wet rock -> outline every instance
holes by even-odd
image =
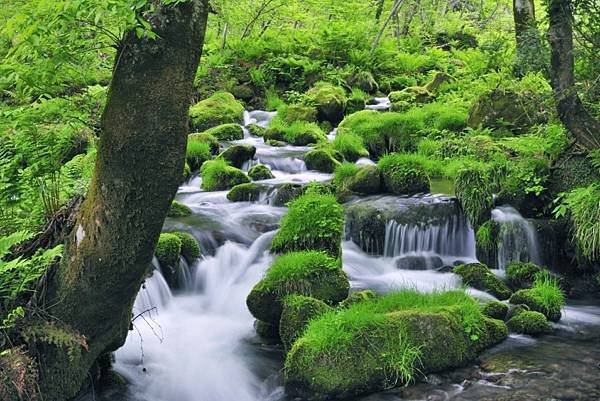
[[[507,326],[511,331],[522,334],[534,335],[547,334],[552,332],[552,329],[545,316],[541,313],[533,311],[523,311],[507,320]]]
[[[327,121],[334,125],[338,124],[343,120],[346,107],[347,98],[343,88],[339,87],[323,82],[319,82],[305,94],[316,105],[318,113],[318,121]]]
[[[174,218],[191,216],[192,215],[192,211],[190,208],[183,204],[179,202],[175,201],[173,201],[170,208],[168,213],[167,216],[170,217]]]
[[[487,303],[483,306],[482,311],[485,315],[491,318],[500,320],[504,321],[506,317],[509,310],[509,306],[504,303],[496,301],[492,301]]]
[[[334,310],[323,301],[310,297],[299,295],[293,295],[285,298],[283,302],[283,307],[279,327],[279,334],[285,350],[289,351],[297,338],[301,336],[303,332],[311,320],[328,312]]]
[[[396,268],[404,270],[431,270],[440,269],[444,265],[442,259],[438,256],[406,256],[400,258],[396,260]]]
[[[333,173],[336,167],[340,165],[340,162],[334,158],[332,154],[328,150],[322,149],[316,149],[307,153],[304,158],[306,165],[309,170],[314,170],[326,173]]]
[[[253,159],[256,153],[256,147],[249,145],[233,145],[222,152],[218,157],[226,160],[234,167],[238,168],[242,168],[245,162]]]
[[[257,181],[270,179],[274,178],[274,176],[269,167],[265,165],[259,164],[250,169],[248,173],[248,175],[252,180]]]
[[[254,327],[258,335],[262,338],[268,340],[273,340],[278,343],[280,339],[279,334],[279,328],[277,324],[272,324],[259,320],[255,320]]]
[[[382,188],[381,175],[378,167],[374,165],[366,166],[359,169],[355,175],[350,181],[348,185],[349,190],[353,192],[365,195],[374,195],[382,192]]]
[[[261,192],[265,189],[263,186],[253,183],[244,183],[235,186],[231,189],[227,195],[227,199],[233,202],[255,202],[259,199]]]
[[[273,200],[273,205],[276,206],[285,206],[285,205],[303,194],[304,190],[303,185],[287,183],[282,185],[277,188],[275,196]]]
[[[486,291],[501,300],[508,299],[511,295],[512,292],[504,282],[492,273],[488,267],[479,263],[470,263],[472,264],[460,265],[454,268],[452,271],[460,276],[465,284],[473,287],[482,291]]]

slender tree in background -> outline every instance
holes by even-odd
[[[109,95],[103,114],[100,140],[94,176],[85,200],[78,212],[76,226],[67,243],[63,262],[54,276],[49,280],[46,307],[52,319],[86,338],[85,351],[69,356],[64,348],[46,345],[39,347],[40,388],[45,401],[64,400],[73,397],[88,380],[88,372],[98,358],[119,348],[125,341],[131,322],[133,301],[148,270],[162,225],[181,178],[188,130],[188,111],[194,79],[201,54],[209,9],[208,0],[172,1],[149,1],[152,12],[144,16],[158,37],[149,39],[133,30],[124,35],[117,53]]]
[[[535,5],[533,0],[513,0],[513,15],[515,28],[516,48],[517,56],[515,66],[515,71],[517,75],[523,75],[530,71],[540,71],[545,69],[546,61],[542,47],[540,35],[537,26],[535,11]]]
[[[578,95],[575,85],[573,43],[573,23],[572,4],[571,0],[548,0],[548,10],[549,24],[548,37],[551,47],[551,66],[552,84],[557,105],[558,114],[562,122],[574,136],[578,143],[585,148],[592,149],[600,148],[600,122],[588,113]]]

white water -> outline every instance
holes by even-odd
[[[492,219],[499,224],[499,231],[497,255],[497,268],[504,270],[508,264],[514,261],[532,262],[541,265],[543,263],[539,254],[537,236],[534,227],[525,219],[521,216],[517,210],[509,206],[502,206],[492,210]]]

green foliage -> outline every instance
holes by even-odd
[[[315,123],[303,121],[296,121],[288,125],[281,118],[281,116],[276,116],[270,123],[268,128],[263,136],[265,140],[271,140],[284,141],[297,146],[313,145],[322,142],[326,141],[326,136],[322,129]]]
[[[190,117],[195,128],[200,131],[204,131],[208,129],[219,125],[233,123],[242,123],[244,107],[240,102],[238,102],[232,94],[227,92],[217,92],[208,98],[197,103],[190,108]]]
[[[311,170],[315,170],[326,173],[333,173],[336,167],[340,165],[340,162],[336,160],[329,150],[325,149],[315,149],[305,154],[304,159],[308,169]]]
[[[281,227],[273,239],[272,244],[272,251],[278,253],[303,250],[322,250],[337,258],[341,253],[341,242],[343,230],[344,218],[343,209],[337,202],[334,196],[310,193],[302,196],[289,204],[289,212],[281,219]]]
[[[499,299],[504,300],[509,298],[512,292],[503,281],[492,273],[488,267],[480,263],[473,263],[456,266],[452,271],[461,277],[464,284],[480,290],[488,292]]]
[[[353,162],[357,161],[360,157],[369,157],[369,153],[365,147],[363,141],[361,137],[355,134],[351,133],[347,133],[343,135],[336,135],[332,143],[332,148],[337,152],[343,156],[345,160]]]
[[[189,140],[187,144],[186,153],[186,160],[192,170],[196,170],[206,161],[212,159],[212,156],[209,144],[205,142],[194,140]]]
[[[155,251],[155,255],[161,265],[165,267],[173,267],[177,265],[182,249],[182,241],[180,237],[173,233],[162,233],[159,238]]]
[[[197,241],[191,234],[182,232],[177,232],[173,233],[181,240],[181,255],[185,258],[188,263],[192,263],[200,257],[201,253],[200,247]]]
[[[384,156],[378,163],[385,187],[391,193],[401,195],[412,195],[418,193],[426,193],[430,191],[430,183],[429,176],[426,169],[420,162],[419,158],[412,157],[412,155],[407,155],[396,153]]]
[[[494,221],[488,220],[477,229],[476,236],[476,242],[478,246],[487,251],[495,250],[496,246],[496,242],[494,232]]]
[[[558,321],[561,316],[561,310],[565,303],[565,296],[561,289],[557,278],[553,277],[547,271],[543,271],[537,274],[532,288],[520,290],[514,293],[510,299],[510,303],[518,305],[519,304],[527,305],[531,310],[539,312],[545,315],[550,321]]]
[[[249,179],[243,171],[229,165],[228,162],[222,159],[216,159],[205,162],[200,169],[200,174],[202,178],[202,189],[209,191],[216,191],[229,189],[237,185],[250,182]]]
[[[338,190],[345,191],[349,190],[350,184],[353,178],[355,177],[359,170],[359,168],[356,164],[352,163],[342,163],[335,168],[334,174],[333,183]]]
[[[496,301],[490,301],[485,304],[482,309],[482,313],[487,316],[491,318],[500,320],[504,320],[507,314],[509,309],[508,305],[502,302]]]
[[[226,123],[218,125],[206,130],[203,134],[209,135],[208,140],[211,136],[220,141],[230,141],[239,140],[243,139],[243,129],[239,124],[235,123]]]
[[[532,286],[538,274],[544,269],[530,262],[511,262],[506,268],[506,274],[509,284],[514,288],[526,288]]]
[[[178,217],[184,217],[191,216],[192,214],[192,210],[187,206],[177,201],[173,201],[170,207],[169,211],[167,215],[169,217],[177,218]]]
[[[507,325],[510,330],[517,333],[524,334],[533,335],[548,334],[552,332],[552,328],[545,316],[541,313],[534,311],[522,311],[507,321]]]
[[[251,179],[255,181],[271,179],[274,178],[274,177],[269,167],[265,165],[259,164],[254,166],[248,171],[248,175]]]
[[[474,227],[477,227],[489,219],[491,209],[493,202],[493,195],[491,182],[489,172],[480,168],[473,167],[472,168],[460,170],[455,180],[455,189],[456,195],[465,213]]]
[[[88,344],[85,336],[76,332],[72,329],[66,326],[61,325],[56,322],[40,322],[29,325],[22,329],[20,334],[25,341],[29,343],[43,343],[66,349],[70,360],[74,361],[81,352],[88,350]]]

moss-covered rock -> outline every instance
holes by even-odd
[[[184,183],[188,181],[191,177],[192,175],[192,171],[190,166],[188,162],[186,161],[184,165],[184,167],[182,179],[182,183]]]
[[[197,170],[204,162],[212,159],[212,156],[209,144],[199,141],[188,141],[186,148],[186,161],[189,166],[191,170]]]
[[[548,334],[552,332],[552,328],[547,319],[543,314],[535,311],[522,311],[509,319],[506,324],[510,330],[517,333],[531,335],[535,335]]]
[[[255,202],[259,199],[263,186],[253,183],[244,183],[235,186],[229,191],[226,198],[232,202]]]
[[[476,229],[491,218],[491,210],[493,206],[493,191],[492,180],[487,170],[477,167],[460,169],[455,179],[455,190],[456,196],[471,224]]]
[[[300,337],[310,321],[315,318],[324,314],[332,309],[329,305],[322,301],[314,298],[301,295],[292,295],[285,298],[283,302],[283,307],[279,325],[279,334],[285,350],[289,351],[298,337]]]
[[[215,138],[220,141],[231,141],[240,140],[244,138],[243,128],[239,124],[231,123],[229,124],[224,124],[211,128],[204,132],[204,134],[209,135]]]
[[[283,300],[289,295],[307,295],[331,305],[335,305],[347,297],[349,289],[349,284],[347,276],[341,268],[340,263],[323,252],[310,251],[288,253],[277,258],[267,272],[265,276],[252,290],[248,296],[246,302],[250,311],[255,318],[271,324],[278,324],[283,310]]]
[[[199,258],[201,254],[201,250],[199,245],[197,241],[191,234],[182,232],[176,232],[174,233],[181,241],[181,255],[185,258],[187,262],[191,264]]]
[[[208,129],[222,124],[231,123],[241,124],[243,121],[243,114],[244,108],[242,104],[236,100],[232,94],[225,92],[217,92],[208,98],[197,103],[190,108],[189,115],[196,130],[200,131],[204,131]]]
[[[349,87],[353,87],[358,88],[362,91],[371,95],[375,94],[379,90],[379,86],[377,82],[371,73],[367,71],[361,71],[350,76],[346,81]]]
[[[202,180],[202,189],[209,191],[217,191],[229,189],[237,185],[250,182],[250,180],[242,170],[231,166],[224,159],[216,159],[204,163],[201,168],[200,173]]]
[[[402,112],[407,110],[416,105],[428,103],[435,99],[435,94],[431,92],[424,87],[420,86],[411,86],[413,87],[408,87],[400,91],[396,91],[389,93],[388,97],[391,103],[391,111],[396,112]]]
[[[305,154],[304,159],[308,169],[311,170],[315,170],[326,173],[333,173],[336,167],[340,165],[340,162],[334,158],[330,151],[323,149],[315,149]]]
[[[344,217],[343,209],[337,202],[333,195],[322,195],[314,193],[308,193],[289,203],[289,212],[281,219],[281,227],[273,239],[271,249],[275,253],[284,253],[292,251],[309,250],[319,250],[324,251],[337,259],[341,254],[341,243],[343,231]]]
[[[233,145],[221,153],[219,157],[229,162],[230,165],[237,168],[242,168],[245,162],[253,159],[256,153],[256,148],[251,145]]]
[[[312,122],[317,122],[317,108],[313,106],[309,106],[300,104],[293,104],[284,108],[281,112],[283,121],[288,124],[291,124],[297,121]]]
[[[192,210],[187,206],[177,201],[173,201],[170,207],[169,211],[167,215],[169,217],[177,218],[178,217],[186,217],[192,215]]]
[[[381,174],[377,166],[373,165],[369,165],[367,166],[361,167],[350,181],[348,187],[353,192],[366,195],[377,194],[382,192]]]
[[[509,285],[514,289],[519,289],[528,288],[532,286],[537,275],[544,269],[531,262],[511,262],[506,268],[506,275]]]
[[[317,117],[319,121],[327,121],[336,126],[344,117],[344,112],[346,108],[347,97],[343,88],[324,82],[319,82],[314,87],[309,90],[306,94],[311,103],[316,105],[318,113]]]
[[[349,294],[348,298],[347,298],[339,304],[339,308],[347,308],[357,303],[373,299],[377,297],[377,295],[374,291],[370,290],[364,290],[360,291],[356,291]]]
[[[246,127],[252,136],[263,137],[267,129],[264,127],[260,126],[256,124],[251,124]]]
[[[175,234],[171,233],[162,233],[159,238],[155,251],[155,255],[159,262],[161,266],[174,266],[178,263],[179,257],[181,253],[182,247],[182,242],[180,238]]]
[[[296,341],[286,358],[284,377],[286,392],[293,397],[315,400],[326,400],[348,398],[409,383],[420,372],[425,374],[464,365],[481,351],[505,339],[508,333],[503,322],[482,316],[476,301],[464,295],[425,295],[411,294],[412,301],[407,301],[408,297],[392,294],[369,301],[360,302],[347,309],[329,312],[311,321],[301,337]],[[470,319],[468,328],[464,325],[465,319]],[[422,301],[425,307],[414,304]],[[402,298],[399,303],[393,297]],[[429,300],[422,299],[431,296]]]
[[[398,195],[411,195],[419,193],[426,193],[430,191],[430,179],[424,167],[418,164],[405,159],[399,155],[392,154],[384,157],[379,161],[378,165],[383,180],[384,188],[390,193]]]
[[[483,314],[491,318],[501,320],[505,320],[506,317],[509,310],[509,306],[503,302],[495,301],[490,301],[483,306],[482,310]]]
[[[273,205],[278,207],[287,205],[290,202],[298,198],[304,193],[304,189],[302,185],[298,184],[287,183],[278,187],[275,195],[273,201]]]
[[[346,115],[348,115],[364,110],[366,106],[366,102],[364,97],[362,97],[352,96],[352,97],[348,99],[346,109]]]
[[[477,228],[475,237],[476,243],[476,255],[478,260],[491,268],[498,268],[497,263],[498,238],[499,228],[498,223],[492,220],[488,220]]]
[[[261,338],[265,340],[269,340],[276,343],[280,342],[279,332],[279,328],[277,324],[272,324],[259,320],[255,320],[254,327],[257,333]]]
[[[273,122],[278,120],[274,119],[263,135],[265,142],[274,141],[281,141],[286,142],[295,146],[304,146],[317,144],[326,141],[326,136],[323,130],[316,123],[308,123],[300,121],[295,122],[290,125],[273,124]]]
[[[210,129],[209,131],[200,133],[193,133],[188,136],[188,142],[194,141],[195,142],[202,142],[208,144],[210,151],[211,155],[218,155],[220,150],[218,139],[214,136],[210,134]]]
[[[471,263],[454,267],[453,272],[460,276],[465,284],[489,293],[501,300],[508,299],[511,295],[512,291],[508,287],[502,280],[492,273],[488,267],[479,263]]]
[[[253,181],[257,181],[271,179],[275,177],[268,166],[261,164],[259,164],[254,166],[248,171],[248,175]]]
[[[531,311],[540,312],[549,320],[555,322],[561,319],[561,311],[562,305],[561,303],[547,302],[545,300],[544,294],[541,294],[533,288],[531,289],[523,289],[516,292],[511,296],[509,302],[512,304],[517,305],[522,304],[527,306]]]

